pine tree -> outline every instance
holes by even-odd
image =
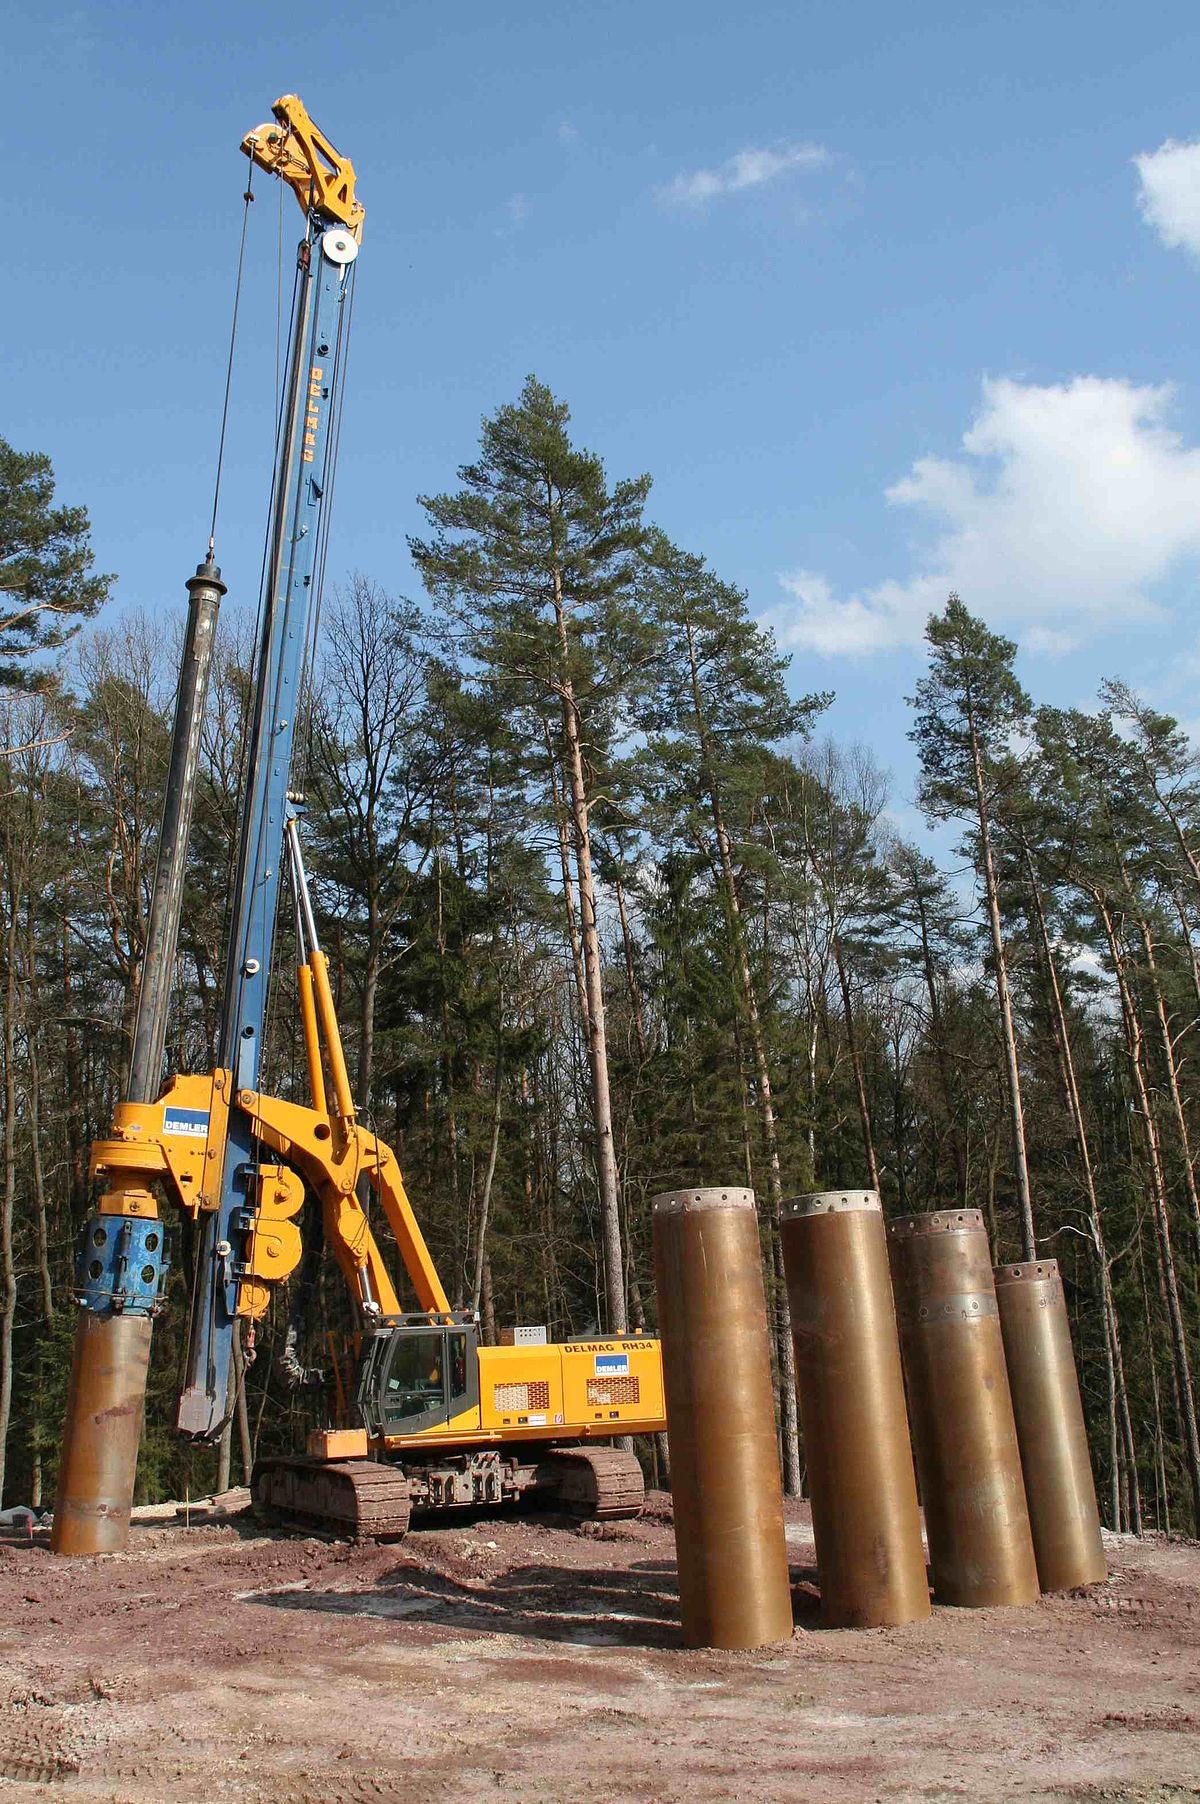
[[[107,599],[114,577],[93,573],[89,518],[84,507],[53,507],[55,483],[50,458],[40,453],[20,453],[0,437],[0,687],[30,687],[44,677],[44,669],[30,662],[39,654],[60,648]]]
[[[622,1333],[628,1325],[616,1147],[614,1134],[591,820],[596,774],[628,731],[630,705],[654,655],[654,632],[633,598],[634,559],[643,541],[642,511],[651,481],[645,476],[609,485],[600,458],[573,446],[568,435],[569,409],[532,376],[517,401],[483,422],[480,459],[459,471],[463,487],[455,494],[421,498],[435,535],[409,544],[430,594],[461,626],[463,649],[493,687],[497,702],[523,723],[530,752],[530,781],[546,777],[535,748],[548,746],[552,763],[547,801],[563,795],[575,865],[586,1012],[584,1024],[589,1061],[608,1329]]]
[[[1013,736],[1027,723],[1031,704],[1014,673],[1015,643],[989,631],[983,622],[970,614],[957,594],[951,594],[943,614],[930,617],[926,634],[931,653],[929,674],[919,682],[914,700],[918,716],[909,736],[918,747],[922,771],[919,801],[930,820],[969,819],[974,830],[974,848],[987,910],[1002,1031],[1009,1104],[1013,1163],[1024,1260],[1037,1258],[1017,1045],[993,843],[993,816],[1023,783],[1020,757],[1011,749]]]
[[[734,986],[752,1054],[770,1191],[772,1258],[778,1302],[776,1343],[780,1378],[784,1480],[790,1493],[798,1493],[800,1478],[799,1441],[795,1410],[794,1360],[778,1236],[784,1188],[770,1054],[759,985],[755,981],[737,876],[731,818],[739,793],[756,787],[755,770],[770,743],[802,733],[829,698],[821,695],[791,701],[783,679],[788,660],[779,656],[770,635],[749,617],[746,592],[717,578],[702,558],[683,552],[658,531],[648,543],[642,586],[647,614],[657,622],[664,638],[655,689],[645,717],[652,731],[646,766],[652,785],[680,829],[710,857],[724,909]]]

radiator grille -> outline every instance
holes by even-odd
[[[621,1376],[606,1378],[594,1378],[587,1381],[587,1403],[592,1406],[636,1404],[640,1401],[639,1379],[635,1376]]]
[[[550,1398],[548,1381],[531,1381],[533,1382],[496,1384],[494,1388],[494,1408],[500,1412],[548,1411]]]

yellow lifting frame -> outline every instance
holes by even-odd
[[[364,1176],[382,1207],[395,1236],[404,1265],[423,1311],[449,1316],[451,1307],[411,1207],[394,1153],[384,1142],[351,1123],[342,1152],[334,1146],[329,1117],[303,1106],[245,1090],[237,1094],[236,1103],[250,1118],[257,1136],[304,1177],[323,1202],[327,1238],[353,1289],[363,1295],[358,1272],[363,1265],[384,1315],[401,1313],[399,1301],[355,1191],[359,1178]]]
[[[352,162],[340,154],[314,123],[297,95],[282,95],[271,109],[277,124],[266,122],[245,134],[240,148],[259,167],[289,184],[306,214],[311,210],[348,227],[356,240],[361,241],[365,210],[355,196],[356,175]]]

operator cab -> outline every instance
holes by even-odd
[[[359,1419],[371,1437],[417,1434],[442,1428],[473,1410],[476,1419],[465,1427],[479,1426],[478,1323],[466,1312],[446,1320],[423,1315],[389,1319],[364,1340],[356,1397]]]

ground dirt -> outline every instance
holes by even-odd
[[[61,1561],[40,1546],[0,1546],[0,1798],[144,1804],[237,1799],[243,1804],[354,1804],[377,1799],[642,1804],[722,1800],[1121,1800],[1145,1804],[1200,1798],[1200,1545],[1112,1538],[1108,1584],[1022,1609],[936,1610],[931,1621],[899,1630],[825,1631],[818,1626],[811,1534],[803,1507],[787,1511],[798,1625],[792,1643],[741,1654],[681,1649],[669,1500],[653,1497],[647,1520],[581,1529],[557,1518],[467,1520],[452,1528],[414,1528],[403,1543],[359,1549],[312,1539],[266,1540],[246,1516],[223,1526],[138,1526],[129,1554]]]

